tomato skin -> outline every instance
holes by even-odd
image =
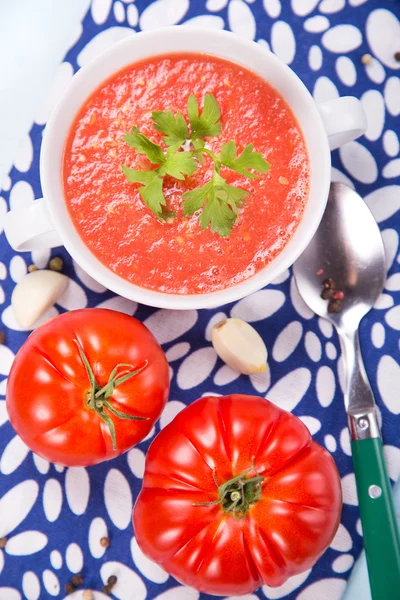
[[[142,489],[134,506],[133,521],[137,542],[145,554],[181,582],[205,593],[225,596],[248,594],[264,584],[274,587],[282,585],[288,578],[310,568],[330,544],[338,528],[342,504],[341,483],[335,463],[328,452],[312,440],[310,433],[301,421],[263,398],[243,395],[200,398],[181,412],[153,441],[148,451]],[[217,487],[213,477],[214,473],[220,485],[250,468],[253,460],[258,474],[264,476],[261,497],[249,510],[244,518],[237,520],[222,511],[220,504],[196,507],[192,503],[211,502],[218,499]]]
[[[164,408],[169,392],[169,380],[168,365],[164,352],[150,331],[137,319],[122,313],[105,309],[82,309],[63,314],[47,322],[34,331],[19,350],[12,366],[8,381],[6,401],[11,424],[22,439],[34,452],[50,461],[67,466],[88,466],[113,458],[128,450],[147,435]],[[116,409],[127,414],[147,418],[147,420],[126,420],[111,415],[115,426],[117,449],[113,449],[111,436],[108,428],[95,411],[88,408],[84,399],[90,387],[88,376],[74,340],[78,341],[84,350],[99,385],[103,386],[107,383],[110,373],[118,363],[129,363],[136,369],[148,363],[142,371],[129,380],[116,387],[109,399],[111,405]]]

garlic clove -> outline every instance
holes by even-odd
[[[236,371],[243,374],[253,374],[262,372],[266,369],[267,355],[267,349],[261,337],[253,327],[241,319],[233,318],[228,318],[216,324],[212,330],[212,344],[218,356],[229,366]]]
[[[69,278],[55,271],[47,270],[38,270],[29,273],[18,283],[14,289],[11,300],[12,309],[15,317],[21,326],[27,329],[31,329],[37,321],[56,301],[65,291],[69,283]]]

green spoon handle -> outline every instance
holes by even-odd
[[[384,461],[382,441],[380,437],[352,440],[351,445],[359,505],[370,583],[372,600],[400,600],[400,539],[398,531],[392,497],[391,488]]]
[[[372,600],[400,600],[400,541],[393,504],[391,489],[384,460],[382,444],[373,395],[362,360],[357,329],[345,329],[344,325],[339,331],[342,350],[347,373],[344,389],[344,395],[352,441],[352,451],[363,534],[372,596]]]

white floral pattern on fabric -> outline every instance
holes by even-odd
[[[354,560],[361,552],[362,542],[348,430],[342,400],[344,375],[338,340],[330,324],[315,317],[300,297],[290,270],[286,270],[271,286],[233,304],[212,310],[176,312],[148,308],[111,294],[74,263],[64,249],[18,254],[10,250],[2,230],[7,207],[24,208],[40,197],[39,160],[43,128],[75,72],[114,43],[140,31],[175,24],[227,29],[274,52],[300,76],[318,103],[352,93],[361,98],[368,117],[367,135],[333,153],[332,179],[355,187],[362,195],[382,229],[389,275],[385,290],[361,325],[361,345],[383,423],[384,449],[390,475],[394,480],[400,473],[400,403],[396,391],[400,385],[399,346],[400,316],[400,168],[398,120],[400,113],[400,64],[393,56],[400,48],[400,12],[393,0],[125,0],[93,0],[75,42],[56,71],[45,101],[36,113],[33,129],[21,142],[11,173],[1,182],[0,213],[0,314],[7,341],[0,348],[0,535],[9,537],[6,548],[0,551],[0,599],[14,600],[64,597],[64,585],[83,568],[85,585],[99,591],[110,575],[119,577],[112,593],[116,599],[127,600],[135,589],[135,600],[203,600],[205,596],[178,583],[139,551],[131,525],[131,509],[142,483],[146,452],[155,434],[196,398],[210,394],[246,393],[262,395],[299,416],[318,441],[334,454],[341,476],[344,498],[342,521],[334,541],[312,570],[291,579],[279,588],[264,587],[243,599],[339,600]],[[5,402],[7,378],[16,352],[29,334],[16,323],[10,305],[12,290],[31,264],[44,269],[52,256],[62,256],[71,283],[68,291],[43,319],[71,309],[98,306],[134,315],[147,325],[162,344],[173,369],[170,400],[160,420],[142,443],[114,461],[88,469],[55,466],[28,450],[9,424]],[[237,374],[219,360],[210,344],[212,326],[229,315],[253,323],[267,345],[269,356],[266,371],[248,377]],[[363,54],[372,54],[369,64],[361,64]],[[94,600],[105,600],[107,596],[95,590]],[[83,595],[81,589],[68,597],[77,600]],[[108,549],[99,541],[104,537],[110,540]]]

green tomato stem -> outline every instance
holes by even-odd
[[[113,450],[117,450],[115,426],[113,420],[104,410],[106,408],[113,416],[126,420],[148,420],[148,417],[142,417],[129,415],[114,408],[108,400],[110,398],[116,387],[124,383],[137,375],[147,367],[148,361],[146,360],[143,366],[137,369],[132,371],[133,365],[126,363],[120,363],[116,365],[110,374],[107,384],[101,388],[98,384],[92,368],[88,360],[80,343],[76,340],[73,340],[77,346],[79,354],[89,379],[90,387],[85,396],[85,403],[88,408],[95,411],[101,420],[105,422],[109,430],[112,440]],[[124,367],[129,367],[129,370],[119,371]]]
[[[216,480],[215,471],[213,471],[213,477],[218,489],[218,499],[210,502],[193,503],[193,506],[207,506],[220,504],[222,509],[225,514],[230,514],[234,519],[239,520],[244,518],[251,507],[261,498],[262,492],[262,484],[265,478],[258,473],[252,460],[252,466],[240,474],[232,478],[220,486]],[[246,477],[252,470],[256,473],[256,477]]]

